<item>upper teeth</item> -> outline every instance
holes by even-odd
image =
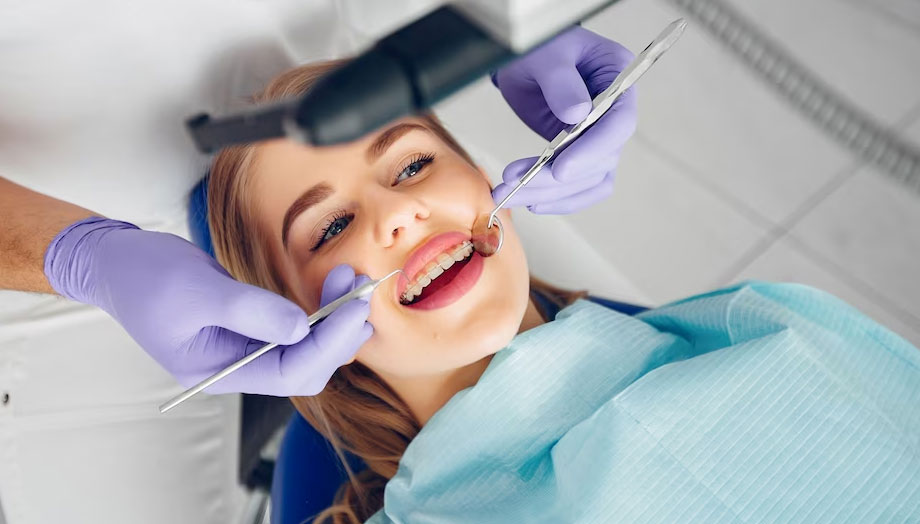
[[[407,288],[402,297],[405,302],[410,302],[416,297],[420,295],[423,289],[455,263],[463,260],[469,256],[473,250],[473,244],[469,241],[465,241],[440,254],[432,261],[417,275],[415,279]]]

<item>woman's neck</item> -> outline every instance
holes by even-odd
[[[416,418],[420,425],[424,426],[434,413],[442,407],[458,392],[468,387],[475,385],[491,361],[492,354],[482,359],[469,365],[446,372],[442,374],[415,378],[395,383],[391,381],[391,385],[406,403]],[[540,314],[531,297],[528,302],[518,333],[531,329],[546,322]]]

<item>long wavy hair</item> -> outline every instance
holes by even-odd
[[[382,507],[385,484],[397,471],[399,461],[408,445],[421,428],[405,402],[373,371],[356,361],[337,370],[323,391],[313,397],[292,397],[291,401],[308,422],[330,442],[347,473],[349,479],[339,488],[334,504],[318,515],[315,521],[339,524],[362,523]],[[254,151],[253,145],[240,145],[222,149],[213,160],[208,187],[208,207],[209,227],[218,261],[238,280],[265,288],[289,296],[283,282],[267,257],[266,240],[259,229],[247,196]],[[269,102],[306,93],[322,75],[344,64],[347,60],[333,60],[304,65],[288,71],[275,78],[260,92],[250,98],[253,103]],[[531,277],[531,292],[537,291],[559,308],[587,295],[586,291],[570,292]],[[472,160],[432,113],[420,114],[428,127],[450,147],[473,165]],[[368,468],[360,472],[351,471],[344,454],[345,450],[363,459]]]

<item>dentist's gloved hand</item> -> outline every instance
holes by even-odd
[[[616,77],[633,59],[633,54],[621,45],[580,27],[574,27],[493,74],[493,80],[512,109],[529,127],[549,141],[565,127],[583,120],[591,110],[593,98],[611,84]],[[567,214],[586,208],[608,197],[612,193],[614,176],[622,147],[635,130],[637,119],[636,94],[633,87],[621,96],[604,116],[563,151],[526,186],[510,200],[506,207],[527,206],[530,211],[540,214]],[[537,158],[533,157],[511,162],[503,172],[503,183],[493,189],[493,198],[496,204],[510,192]]]
[[[65,297],[100,307],[116,319],[151,356],[187,388],[264,345],[264,341],[282,344],[205,390],[210,393],[239,392],[280,396],[313,395],[321,391],[337,368],[347,362],[374,331],[366,321],[371,307],[366,300],[353,300],[310,329],[305,311],[292,302],[266,290],[236,281],[211,257],[186,240],[170,234],[144,231],[129,223],[94,217],[73,224],[54,237],[45,255],[45,273],[53,288]],[[334,268],[323,283],[322,304],[326,304],[369,279],[365,276],[356,278],[352,269],[346,265]]]

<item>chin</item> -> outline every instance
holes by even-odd
[[[466,366],[494,354],[508,345],[519,331],[529,303],[529,274],[523,248],[511,228],[507,226],[505,244],[501,252],[492,257],[477,259],[478,255],[464,252],[463,242],[467,239],[459,236],[447,236],[439,250],[456,254],[457,260],[435,278],[442,286],[431,285],[420,297],[405,300],[406,290],[412,288],[408,279],[397,286],[392,297],[377,297],[384,310],[380,316],[372,314],[371,323],[378,319],[382,324],[370,341],[362,348],[359,359],[373,369],[403,377],[443,372]]]

